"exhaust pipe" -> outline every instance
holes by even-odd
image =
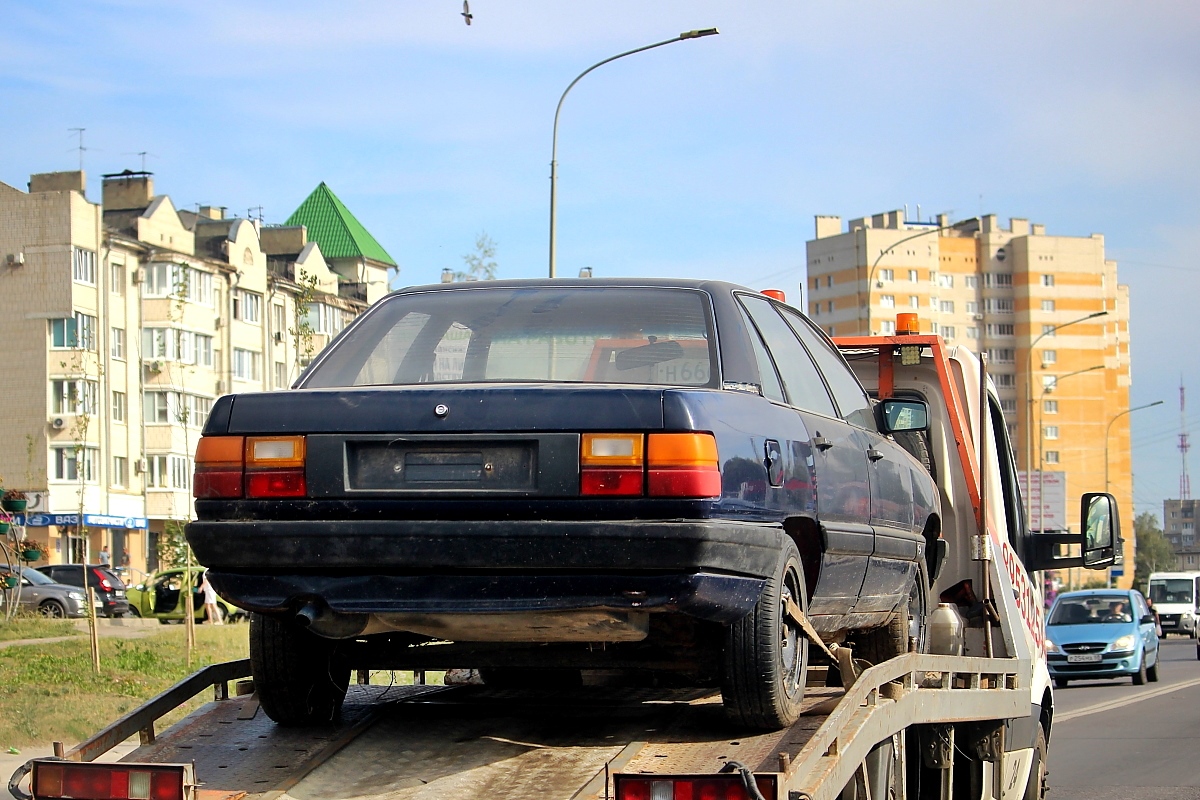
[[[300,627],[307,628],[320,619],[323,609],[313,601],[309,601],[299,609],[295,618]]]
[[[337,639],[349,638],[359,635],[366,627],[368,616],[364,614],[337,613],[321,600],[311,600],[304,603],[295,614],[294,620],[298,626],[324,638]]]

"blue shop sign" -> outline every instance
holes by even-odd
[[[125,529],[148,529],[148,518],[85,514],[83,518],[83,524],[88,527],[95,527]],[[80,518],[78,514],[15,514],[14,521],[19,525],[30,527],[77,526]]]

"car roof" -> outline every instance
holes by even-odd
[[[642,287],[690,289],[713,292],[738,290],[745,291],[755,291],[744,286],[724,281],[703,279],[622,277],[618,278],[566,278],[508,279],[451,283],[441,283],[411,286],[396,290],[390,294],[401,294],[431,291],[458,291],[489,288],[509,289],[548,288],[619,288]]]
[[[1067,592],[1061,592],[1056,596],[1056,600],[1064,598],[1098,596],[1108,596],[1117,595],[1130,596],[1134,593],[1141,594],[1135,590],[1115,587],[1110,589],[1102,588],[1078,590]]]

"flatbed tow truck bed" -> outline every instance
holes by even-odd
[[[419,800],[538,798],[548,800],[592,800],[614,796],[611,774],[712,775],[728,762],[741,762],[758,776],[773,776],[781,797],[835,798],[864,762],[871,746],[915,724],[1007,718],[1028,712],[1027,688],[1021,692],[1022,665],[1016,660],[907,654],[865,671],[852,688],[809,686],[799,722],[781,731],[744,735],[725,720],[718,693],[705,689],[620,689],[605,687],[535,690],[503,690],[477,686],[351,686],[340,721],[322,728],[280,728],[263,714],[254,695],[230,696],[226,682],[241,677],[243,661],[207,668],[122,718],[63,757],[86,762],[140,730],[144,744],[124,757],[121,763],[192,764],[201,800],[236,797],[307,800],[386,797]],[[153,720],[185,698],[214,685],[218,697],[157,736]],[[823,670],[813,667],[809,683],[824,684]]]

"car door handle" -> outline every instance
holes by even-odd
[[[818,436],[813,437],[811,441],[813,446],[822,451],[830,449],[834,444],[824,437],[818,435]]]
[[[880,460],[884,458],[884,454],[881,452],[872,448],[866,451],[867,457],[873,462]]]

